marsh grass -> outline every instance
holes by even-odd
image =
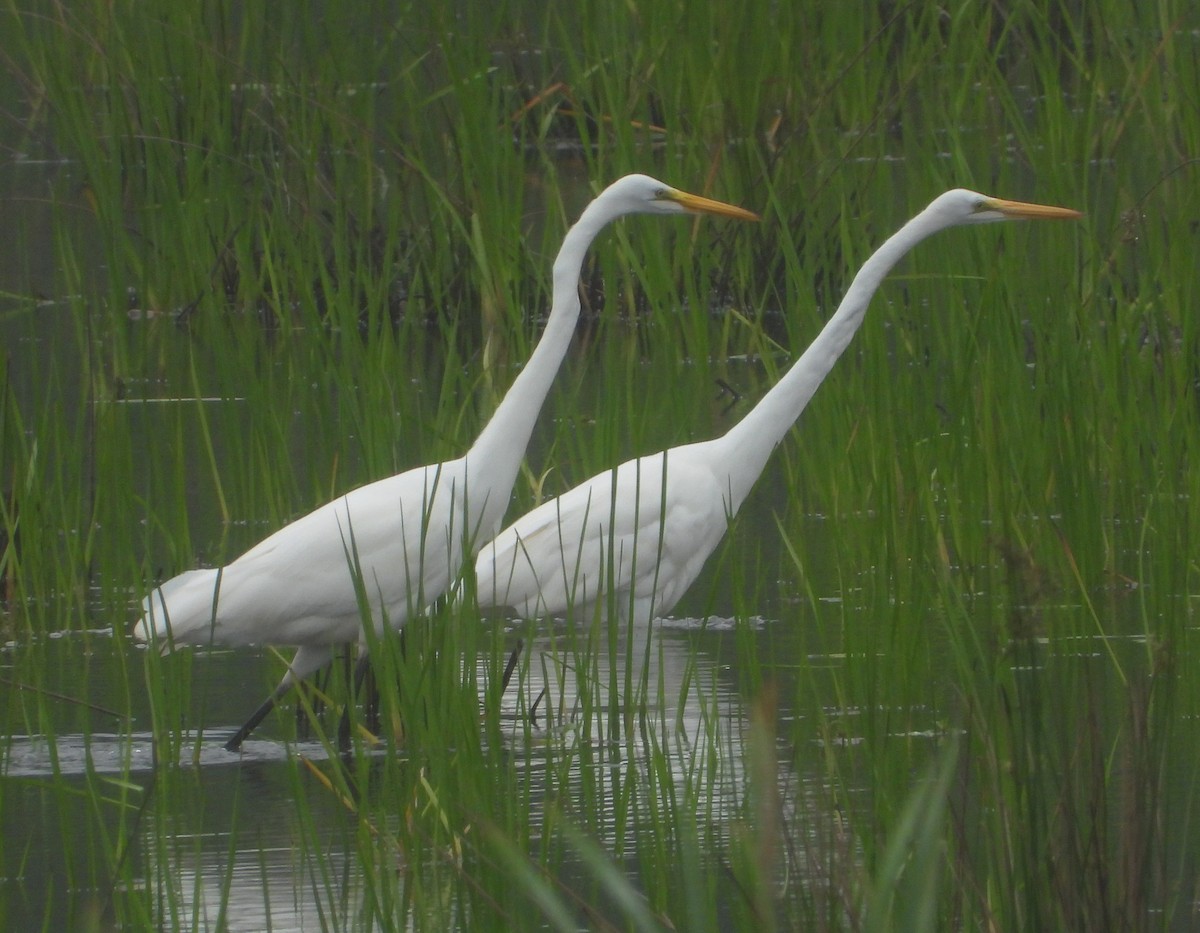
[[[17,247],[55,257],[50,284],[0,283],[0,579],[4,584],[3,822],[6,925],[211,928],[249,905],[269,917],[297,879],[325,929],[575,927],[654,929],[1181,928],[1195,914],[1194,553],[1198,526],[1195,284],[1198,63],[1195,12],[1172,4],[985,7],[769,4],[740,11],[661,4],[411,10],[372,5],[291,16],[229,5],[6,3],[6,147],[64,161],[34,196],[50,201],[54,234]],[[321,689],[262,727],[297,744],[284,762],[212,762],[211,744],[276,682],[281,666],[270,653],[157,656],[126,644],[126,623],[152,581],[232,557],[290,518],[361,482],[464,450],[535,341],[548,301],[548,266],[563,231],[598,186],[633,169],[762,211],[763,225],[622,223],[598,241],[583,281],[585,312],[576,349],[547,402],[510,515],[630,456],[726,431],[772,384],[833,311],[852,268],[937,192],[955,185],[1086,209],[1082,224],[951,231],[917,249],[883,288],[860,334],[777,457],[678,617],[709,620],[692,632],[617,632],[606,611],[572,626],[513,626],[477,617],[467,596],[375,644],[382,752],[358,730],[348,758],[336,754],[337,715],[351,690],[340,665]],[[107,732],[132,734],[117,774],[96,770]],[[44,778],[7,777],[17,754],[45,748]],[[498,675],[516,636],[526,643],[515,684],[501,696]],[[278,847],[295,852],[292,876],[271,861]],[[92,763],[76,773],[65,754],[79,745]],[[133,753],[153,736],[152,771]]]

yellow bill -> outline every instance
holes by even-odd
[[[1068,208],[994,198],[987,198],[982,209],[996,211],[1011,219],[1076,219],[1083,216],[1081,212]]]
[[[663,199],[675,201],[688,210],[693,212],[713,214],[748,221],[757,221],[761,218],[755,213],[727,203],[669,188],[663,191],[662,195]]]

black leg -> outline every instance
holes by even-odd
[[[501,696],[506,692],[523,648],[523,641],[518,639],[517,643],[510,655],[502,676],[501,687]]]
[[[538,718],[537,713],[538,708],[542,701],[546,696],[547,692],[547,688],[543,687],[532,706],[529,713],[531,723],[536,727]]]
[[[346,703],[339,724],[338,741],[340,750],[346,753],[350,748],[350,727],[351,708],[359,693],[369,668],[369,654],[364,650],[360,655],[356,663],[351,694]]]
[[[289,664],[289,670],[273,693],[254,713],[250,718],[225,744],[225,748],[230,751],[237,751],[245,739],[261,722],[293,685],[327,664],[333,656],[333,650],[323,646],[300,646]]]
[[[324,697],[328,694],[334,663],[331,662],[320,670],[315,681],[315,689],[309,693],[312,698],[311,707],[312,716],[320,718],[324,708]],[[296,732],[298,738],[308,739],[311,734],[311,719],[303,703],[298,703],[295,708]],[[342,656],[346,676],[349,677],[352,647],[348,644]]]
[[[232,752],[238,751],[244,740],[261,722],[272,710],[281,696],[290,688],[290,684],[286,687],[277,689],[251,716],[224,745],[225,750]]]
[[[380,697],[373,665],[369,666],[363,679],[363,683],[357,687],[363,697],[364,719],[369,730],[374,733],[378,734],[380,727]]]

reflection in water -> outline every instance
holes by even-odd
[[[102,864],[114,857],[111,849],[88,854],[75,836],[92,820],[85,794],[89,789],[111,804],[121,784],[137,785],[128,806],[145,810],[129,822],[139,829],[131,856],[145,872],[139,885],[150,889],[158,924],[166,928],[239,931],[328,930],[331,920],[354,915],[355,856],[345,811],[317,796],[297,808],[296,795],[303,792],[289,776],[291,755],[319,760],[325,753],[317,743],[247,742],[243,756],[225,752],[218,737],[184,743],[196,767],[154,766],[154,743],[148,732],[129,735],[106,734],[15,737],[8,745],[4,763],[5,796],[24,799],[23,808],[9,807],[6,816],[23,813],[28,823],[5,822],[5,882],[24,886],[8,906],[9,929],[26,928],[16,921],[26,915],[34,928],[50,917],[50,928],[74,928],[82,915],[102,916],[110,894],[106,883],[78,885],[70,879],[88,874],[83,864]],[[25,854],[19,871],[6,859],[33,842],[34,857]],[[11,911],[24,900],[29,914]],[[164,796],[160,786],[165,781],[173,786]],[[115,806],[105,812],[115,819]]]
[[[330,814],[313,825],[303,825],[289,793],[260,788],[243,791],[245,803],[227,817],[208,814],[199,822],[192,813],[167,816],[162,827],[151,821],[144,835],[150,867],[147,883],[153,887],[161,912],[158,919],[167,927],[238,931],[315,931],[352,926],[349,919],[358,915],[360,866],[343,818]],[[240,791],[221,781],[221,791],[237,796]],[[199,831],[188,828],[198,823]]]
[[[509,689],[503,713],[510,740],[530,760],[525,772],[534,809],[556,806],[572,814],[586,814],[587,825],[612,858],[636,879],[638,850],[646,838],[666,833],[678,845],[680,827],[693,824],[698,839],[708,839],[701,865],[727,881],[717,863],[728,866],[731,847],[748,847],[770,853],[769,871],[794,882],[826,872],[831,858],[845,859],[845,851],[832,852],[831,839],[842,837],[835,815],[823,802],[830,798],[819,776],[796,773],[793,764],[795,749],[774,737],[778,714],[775,691],[768,686],[755,696],[742,696],[729,662],[733,620],[660,619],[651,627],[637,626],[623,638],[596,650],[567,629],[531,640],[518,686]],[[562,772],[550,765],[570,761],[566,786],[545,786],[544,775]],[[666,815],[668,826],[647,826],[656,813]],[[629,811],[642,813],[641,823],[623,824]],[[543,814],[534,812],[529,825],[541,826]]]
[[[606,627],[590,642],[588,633],[557,626],[529,640],[518,674],[498,710],[506,760],[513,763],[529,804],[530,841],[536,851],[548,807],[566,805],[631,876],[637,878],[637,842],[653,812],[694,814],[697,827],[719,840],[707,857],[720,860],[745,830],[774,821],[782,841],[779,869],[816,892],[833,878],[860,877],[859,854],[830,803],[825,756],[852,756],[864,740],[862,707],[825,707],[830,731],[796,729],[785,687],[776,711],[762,694],[742,695],[732,650],[738,627],[719,619],[675,619],[640,628],[610,646]],[[128,862],[136,867],[135,891],[148,891],[157,924],[168,928],[314,930],[362,925],[366,885],[383,877],[399,889],[407,875],[396,852],[381,845],[364,856],[360,822],[334,797],[316,786],[295,762],[325,758],[321,744],[250,741],[239,756],[223,750],[221,730],[205,736],[184,735],[179,764],[158,765],[149,732],[8,736],[2,750],[5,922],[8,929],[59,927],[109,897],[108,881],[90,866],[111,864],[121,836],[115,806],[122,784],[134,786],[128,808],[147,802],[144,814],[123,824],[137,832]],[[1144,634],[1122,638],[1035,638],[1030,667],[1013,661],[1019,678],[1055,660],[1088,663],[1104,658],[1112,643],[1145,650]],[[935,740],[945,732],[935,707],[892,708],[903,728],[887,730],[890,737]],[[751,795],[763,781],[754,742],[768,743],[774,790],[763,805]],[[77,668],[82,643],[63,638],[53,669]],[[736,625],[762,628],[751,641],[762,651],[782,624],[741,620]],[[850,818],[872,809],[854,799],[863,787],[837,788]],[[840,656],[808,657],[806,677],[840,666]],[[777,720],[790,738],[807,734],[813,744],[796,747],[775,740],[770,725]],[[633,793],[641,810],[632,818],[617,813]],[[561,881],[568,886],[586,866],[566,864]]]
[[[548,801],[587,795],[589,819],[607,850],[619,861],[632,856],[638,829],[631,825],[622,834],[626,851],[617,851],[617,790],[635,782],[639,793],[660,795],[664,805],[693,810],[699,825],[714,827],[720,836],[747,817],[746,741],[751,727],[747,707],[721,666],[696,647],[696,626],[685,621],[637,631],[611,652],[608,645],[595,649],[559,632],[531,640],[500,712],[508,753],[518,755],[521,780],[528,782],[529,820],[535,845]],[[256,741],[245,749],[259,764],[224,769],[214,740],[202,753],[206,814],[166,816],[167,826],[149,825],[144,836],[155,866],[148,881],[157,887],[164,912],[201,919],[202,929],[225,925],[232,930],[273,929],[320,930],[360,915],[364,876],[354,834],[355,821],[328,798],[313,797],[315,812],[302,821],[292,803],[295,786],[281,787],[280,770],[268,759],[268,746],[280,753],[284,746]],[[780,769],[780,801],[795,800],[790,772]],[[292,746],[289,753],[320,759],[320,747]],[[217,801],[240,797],[242,802],[225,813]],[[567,771],[546,767],[548,760],[571,763]],[[779,812],[781,826],[791,822],[790,812]],[[391,875],[401,884],[405,873]]]
[[[726,842],[747,826],[763,822],[764,812],[751,796],[754,780],[747,768],[747,742],[753,743],[755,698],[743,698],[725,657],[732,643],[732,622],[679,619],[639,627],[610,646],[606,627],[594,640],[562,627],[530,639],[498,714],[506,746],[501,751],[525,786],[534,852],[550,805],[574,804],[605,849],[635,878],[638,836],[665,830],[645,824],[657,812],[693,818],[698,832]],[[152,737],[146,732],[12,738],[4,756],[6,779],[59,779],[61,784],[132,786],[130,809],[145,805],[140,816],[125,821],[137,833],[130,858],[159,925],[171,928],[247,930],[319,930],[357,926],[364,918],[364,887],[383,877],[399,889],[406,877],[399,853],[383,844],[364,856],[361,822],[295,763],[300,757],[321,762],[327,754],[318,742],[247,741],[240,756],[222,749],[223,731],[181,737],[179,763],[157,761]],[[815,796],[791,769],[791,752],[775,742],[772,722],[758,740],[766,743],[777,793],[768,796],[769,817],[791,844],[809,836],[815,809],[796,801]],[[27,827],[5,826],[9,839],[38,839],[51,848],[32,820]],[[568,885],[579,865],[566,864],[560,881]],[[631,794],[636,797],[635,816],[626,811]]]
[[[732,819],[738,814],[745,788],[743,747],[749,723],[745,703],[714,660],[699,649],[691,637],[702,624],[674,620],[669,624],[638,625],[612,645],[594,646],[569,632],[537,637],[528,644],[520,677],[507,693],[503,713],[513,745],[531,754],[578,754],[591,752],[604,757],[609,767],[623,766],[634,777],[649,768],[667,765],[676,785],[675,790],[692,800],[700,785],[711,795],[704,807],[714,820]]]

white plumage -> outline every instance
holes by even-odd
[[[1076,211],[993,198],[959,188],[942,194],[890,238],[862,265],[836,312],[800,358],[744,419],[721,437],[641,457],[601,473],[518,519],[480,552],[476,562],[477,592],[481,608],[508,607],[527,617],[589,613],[601,600],[609,600],[620,616],[642,624],[670,611],[690,586],[750,492],[774,448],[786,435],[858,330],[873,295],[890,270],[912,247],[937,231],[959,225],[1018,219],[1079,217]]]
[[[537,415],[569,345],[579,313],[578,278],[586,250],[600,230],[615,218],[636,213],[667,215],[706,213],[753,221],[757,217],[741,208],[682,192],[646,175],[628,175],[609,186],[591,203],[568,232],[553,267],[553,305],[539,344],[477,440],[462,458],[419,468],[360,487],[285,526],[223,568],[189,571],[171,579],[147,596],[133,635],[169,649],[181,644],[267,644],[299,648],[277,690],[226,743],[235,750],[290,686],[325,664],[341,644],[368,644],[362,625],[364,608],[376,630],[401,627],[410,616],[444,593],[459,573],[465,555],[471,555],[498,530]]]

